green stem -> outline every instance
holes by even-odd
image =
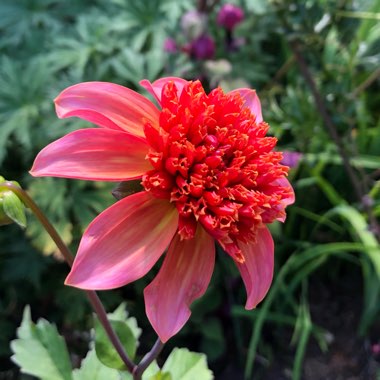
[[[56,230],[39,207],[37,205],[31,197],[21,188],[9,182],[0,183],[0,190],[9,190],[16,194],[23,202],[28,207],[29,207],[58,247],[69,266],[72,267],[74,261],[74,257]],[[104,307],[95,291],[86,290],[85,292],[91,304],[110,340],[120,357],[122,359],[130,373],[134,373],[138,367],[128,356],[120,340],[110,324]]]
[[[43,226],[52,239],[55,243],[61,252],[69,266],[72,267],[74,259],[72,254],[65,244],[56,230],[44,214],[29,195],[20,187],[8,181],[0,184],[0,190],[9,190],[16,194],[23,202],[34,214]]]

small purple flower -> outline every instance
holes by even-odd
[[[169,53],[173,53],[177,52],[177,45],[176,41],[172,38],[166,38],[164,42],[163,48],[165,52]]]
[[[244,13],[242,9],[239,7],[232,4],[224,4],[219,11],[217,17],[217,23],[221,26],[231,31],[242,21],[244,17]]]
[[[189,52],[191,56],[195,58],[200,60],[205,59],[210,59],[214,57],[215,53],[215,44],[213,38],[207,35],[203,35],[192,41],[189,48]]]
[[[293,168],[297,166],[303,155],[303,154],[299,152],[287,151],[283,151],[283,158],[281,162],[283,165],[288,166],[291,168]]]

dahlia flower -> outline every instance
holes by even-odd
[[[276,220],[285,221],[285,206],[294,202],[294,193],[286,177],[288,168],[280,163],[282,154],[273,150],[276,144],[276,138],[266,136],[268,125],[263,121],[260,103],[255,91],[243,88],[225,94],[220,87],[206,94],[200,82],[170,77],[160,79],[152,83],[144,79],[140,84],[155,97],[159,107],[142,95],[120,85],[102,82],[81,83],[65,89],[55,100],[58,117],[63,118],[74,116],[90,121],[100,127],[74,131],[45,147],[37,156],[30,174],[36,176],[51,176],[102,181],[116,181],[141,180],[142,190],[119,200],[93,220],[83,235],[73,266],[66,280],[66,284],[84,289],[100,290],[121,287],[144,276],[166,251],[164,261],[157,275],[144,291],[147,317],[163,343],[180,330],[189,318],[191,303],[205,293],[211,278],[215,261],[215,241],[220,244],[239,270],[247,291],[246,309],[252,309],[263,299],[269,288],[273,275],[274,247],[272,237],[265,225]]]

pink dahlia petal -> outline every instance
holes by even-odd
[[[117,181],[140,178],[146,172],[151,169],[151,166],[145,158],[149,148],[146,141],[139,137],[123,132],[114,130],[90,128],[72,132],[50,144],[41,151],[37,156],[31,171],[32,176],[50,176],[94,180],[106,180]]]
[[[70,87],[64,90],[55,100],[57,114],[59,118],[65,118],[75,116],[84,119],[102,127],[126,131],[137,136],[144,136],[143,127],[146,120],[154,125],[158,125],[159,112],[155,105],[146,98],[134,91],[122,86],[116,84],[104,82],[84,82]]]
[[[213,239],[204,230],[201,226],[198,226],[195,237],[191,239],[181,241],[179,234],[174,238],[170,246],[162,266],[158,274],[148,287],[145,288],[144,293],[147,316],[162,342],[165,342],[179,331],[190,317],[191,312],[189,307],[192,302],[204,294],[208,286],[213,271],[215,259],[215,248]]]
[[[252,113],[256,118],[256,122],[259,123],[263,121],[261,106],[261,104],[258,96],[257,95],[256,91],[251,89],[245,88],[240,88],[230,92],[229,94],[234,94],[239,93],[241,96],[245,101],[245,107],[246,105],[250,109]]]
[[[245,308],[250,309],[256,307],[258,303],[262,301],[268,291],[272,281],[274,265],[274,245],[272,237],[267,227],[264,227],[257,232],[257,240],[255,244],[250,243],[246,244],[238,243],[241,249],[245,259],[245,263],[236,263],[244,282],[247,293],[247,300]]]
[[[282,201],[281,204],[283,211],[289,205],[293,204],[295,201],[295,197],[294,190],[292,186],[286,177],[282,177],[282,178],[276,180],[274,183],[279,186],[288,188],[287,198],[286,196]],[[286,219],[286,215],[284,211],[284,215],[276,219],[280,221],[284,223]]]
[[[275,182],[283,187],[287,187],[289,190],[287,199],[286,197],[283,202],[285,208],[288,205],[293,204],[295,201],[295,196],[294,191],[292,186],[286,177],[283,177],[279,179]]]
[[[147,192],[140,192],[122,199],[101,213],[88,227],[83,236],[72,268],[65,283],[79,288],[99,290],[116,288],[139,279],[149,271],[167,247],[175,234],[178,223],[178,214],[175,208],[167,201],[154,198]]]
[[[178,93],[178,97],[181,94],[183,87],[189,82],[181,78],[175,77],[164,77],[166,78],[161,78],[157,80],[152,83],[148,80],[144,80],[140,81],[140,85],[146,89],[149,93],[153,95],[160,105],[161,103],[161,95],[162,89],[166,83],[171,82],[171,81],[175,83]]]

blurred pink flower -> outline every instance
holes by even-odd
[[[299,164],[298,163],[302,158],[303,154],[299,152],[289,151],[284,151],[283,154],[283,158],[281,161],[282,164],[291,168],[295,167]]]
[[[244,17],[244,13],[242,9],[239,7],[232,4],[227,3],[222,6],[218,13],[217,18],[217,23],[228,30],[232,30],[242,21]]]
[[[375,357],[380,357],[380,343],[375,343],[371,345],[371,349],[372,353]]]
[[[166,38],[164,41],[164,45],[163,47],[165,52],[170,53],[174,53],[178,50],[176,41],[172,38]]]
[[[144,291],[147,316],[163,343],[178,332],[190,317],[190,304],[206,292],[214,268],[215,254],[214,240],[218,242],[232,258],[240,272],[247,291],[246,309],[252,309],[264,298],[272,281],[274,254],[273,240],[266,224],[285,219],[285,207],[294,201],[293,190],[286,178],[288,168],[280,164],[281,153],[272,151],[276,144],[276,138],[266,136],[268,126],[262,119],[260,102],[254,90],[243,88],[225,94],[219,87],[207,95],[200,82],[189,82],[180,78],[161,78],[152,83],[144,79],[141,83],[157,100],[159,108],[142,95],[120,85],[102,82],[81,83],[65,89],[55,100],[57,113],[60,118],[75,116],[97,124],[100,128],[91,128],[74,131],[45,147],[37,156],[30,174],[36,176],[51,176],[103,181],[123,181],[142,179],[143,190],[118,201],[95,218],[84,233],[71,271],[66,280],[66,284],[85,289],[108,289],[120,287],[144,276],[167,249],[161,270]]]

